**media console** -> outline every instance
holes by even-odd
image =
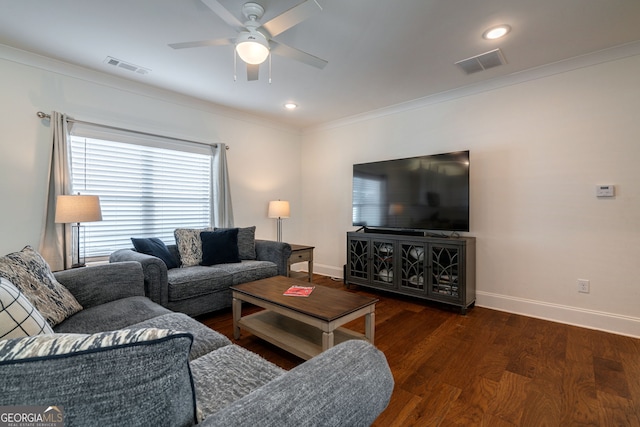
[[[396,234],[376,233],[369,229],[365,232],[347,232],[347,259],[345,283],[380,289],[396,293],[448,304],[458,307],[463,315],[475,302],[475,237],[436,237]]]

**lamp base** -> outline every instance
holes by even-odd
[[[277,220],[277,242],[282,242],[282,220],[283,219],[279,218]]]
[[[84,237],[85,227],[80,225],[81,224],[77,223],[72,226],[72,249],[71,253],[72,257],[71,261],[71,268],[85,267],[85,260],[84,247],[81,248],[81,240],[84,241]]]

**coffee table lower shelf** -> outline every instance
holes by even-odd
[[[306,360],[320,354],[323,350],[323,331],[315,327],[269,310],[264,310],[250,315],[241,317],[238,321],[238,326],[256,336]],[[345,328],[338,327],[333,332],[334,345],[352,339],[367,339],[364,335]]]

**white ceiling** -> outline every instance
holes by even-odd
[[[166,46],[171,43],[235,36],[235,32],[199,0],[0,0],[0,43],[63,61],[192,96],[300,128],[313,126],[517,73],[529,69],[640,40],[640,0],[317,0],[324,10],[278,36],[274,39],[326,60],[328,64],[323,70],[273,55],[272,84],[268,84],[268,63],[261,65],[259,81],[247,82],[243,63],[238,61],[238,80],[234,82],[232,45],[176,50]],[[508,64],[469,75],[464,73],[453,63],[495,49],[502,50]],[[254,0],[266,8],[263,23],[302,1],[297,0]],[[503,40],[489,41],[480,37],[486,28],[501,23],[511,24],[512,30]],[[151,70],[147,75],[142,75],[104,64],[107,55]],[[242,22],[241,10],[244,0],[218,0]],[[296,111],[284,111],[283,104],[289,100],[300,105]]]

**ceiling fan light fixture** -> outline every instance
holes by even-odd
[[[483,33],[482,38],[489,40],[494,40],[502,37],[509,33],[511,29],[510,25],[504,24],[500,24],[502,25],[495,26],[488,29]]]
[[[293,110],[297,108],[299,106],[296,103],[292,102],[288,102],[284,104],[285,109],[289,110]]]
[[[269,55],[269,46],[265,37],[260,32],[242,32],[236,40],[236,51],[242,60],[248,64],[254,64],[254,65],[263,63]]]

